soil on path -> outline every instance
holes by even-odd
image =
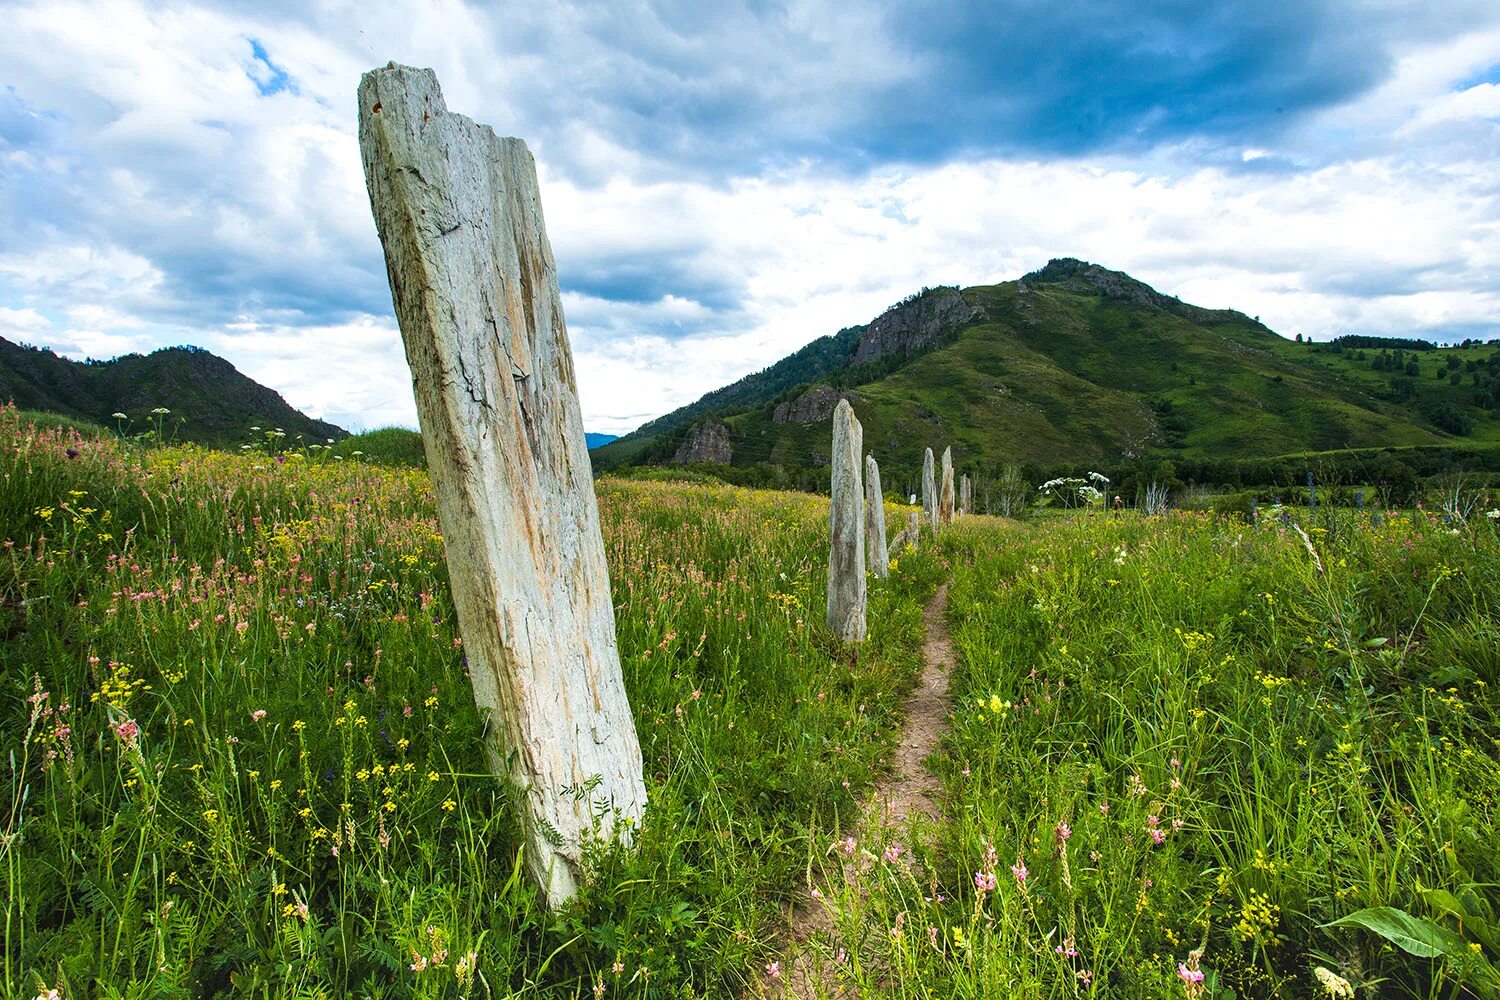
[[[862,831],[903,826],[911,817],[920,815],[934,821],[941,817],[940,780],[925,764],[948,727],[949,705],[949,673],[955,660],[946,620],[948,590],[946,582],[936,592],[924,612],[923,668],[920,681],[905,702],[903,729],[893,757],[893,771],[876,782],[871,807],[859,825]],[[834,926],[825,906],[815,899],[803,899],[790,914],[791,944],[787,959],[781,963],[783,973],[781,989],[771,988],[771,993],[798,1000],[843,995],[829,972],[820,968],[815,953],[804,945],[812,938],[834,932]]]

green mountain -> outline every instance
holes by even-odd
[[[135,433],[155,425],[152,410],[163,406],[171,412],[160,418],[165,435],[222,448],[250,440],[252,426],[283,429],[290,445],[299,435],[309,444],[348,436],[341,427],[309,417],[292,408],[279,394],[241,374],[228,361],[202,349],[190,347],[164,348],[148,355],[130,354],[106,362],[74,362],[47,350],[23,346],[0,338],[0,403],[13,402],[21,409],[46,411],[108,427],[123,425]],[[124,412],[129,424],[112,416]]]
[[[1157,291],[1124,273],[1063,258],[1017,280],[990,286],[925,289],[868,323],[818,340],[776,364],[654,421],[593,453],[596,469],[642,464],[711,463],[801,483],[817,483],[828,460],[831,409],[842,395],[850,398],[863,425],[865,446],[900,476],[886,479],[898,489],[919,465],[923,448],[952,445],[960,466],[989,471],[1013,461],[1048,470],[1087,466],[1107,468],[1158,459],[1244,459],[1337,449],[1500,442],[1500,352],[1495,341],[1441,349],[1428,343],[1354,337],[1319,345],[1291,342],[1242,312],[1200,308]]]

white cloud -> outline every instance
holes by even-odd
[[[660,148],[632,147],[612,122],[621,115],[672,115],[638,79],[672,78],[706,103],[745,93],[788,116],[786,134],[815,137],[837,127],[844,101],[908,78],[922,67],[881,34],[879,10],[794,3],[769,34],[735,11],[703,10],[728,48],[710,53],[649,13],[543,4],[496,13],[449,0],[375,5],[351,28],[343,7],[219,7],[106,0],[5,5],[0,18],[0,207],[17,215],[0,233],[0,327],[79,356],[197,342],[311,413],[354,428],[415,419],[354,137],[354,92],[360,71],[391,58],[436,67],[451,107],[509,131],[533,129],[548,223],[564,289],[587,427],[617,433],[775,360],[816,337],[865,320],[922,285],[985,283],[1015,277],[1057,255],[1083,256],[1205,305],[1238,307],[1289,335],[1364,332],[1437,336],[1494,322],[1500,249],[1500,169],[1494,156],[1500,88],[1472,77],[1500,61],[1500,32],[1484,31],[1400,51],[1388,82],[1273,139],[1237,145],[1218,166],[1192,140],[1132,157],[971,159],[936,166],[877,164],[857,174],[812,162],[744,163],[715,176],[671,166],[700,136],[671,133]],[[252,51],[252,38],[288,77],[284,90],[262,96],[277,77]],[[5,89],[17,103],[17,145],[6,146]],[[610,33],[639,36],[625,56]],[[498,38],[519,53],[497,59]]]
[[[30,308],[13,308],[0,306],[0,336],[15,342],[22,341],[30,342],[32,337],[48,335],[52,329],[52,323],[37,310]]]

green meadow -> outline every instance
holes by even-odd
[[[1493,689],[1500,684],[1500,541],[1491,498],[1465,522],[1418,510],[1263,509],[1255,524],[1238,514],[1068,511],[1022,522],[970,517],[897,559],[890,579],[871,582],[870,641],[843,648],[824,630],[827,498],[698,483],[603,478],[598,486],[625,679],[642,744],[650,803],[634,849],[596,845],[577,901],[550,913],[525,877],[514,793],[488,773],[426,472],[371,463],[361,449],[281,449],[274,441],[233,454],[86,433],[0,409],[0,736],[7,769],[0,793],[5,997],[711,997],[780,994],[793,906],[826,908],[831,929],[809,941],[823,995],[926,997],[1487,997],[1500,995],[1500,726]],[[859,822],[900,731],[902,703],[921,669],[924,607],[946,583],[954,647],[951,726],[929,764],[943,781],[942,820],[884,831]]]

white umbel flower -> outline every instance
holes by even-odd
[[[1314,969],[1314,975],[1326,995],[1336,998],[1354,998],[1355,994],[1352,984],[1347,980],[1326,968],[1319,966]]]

